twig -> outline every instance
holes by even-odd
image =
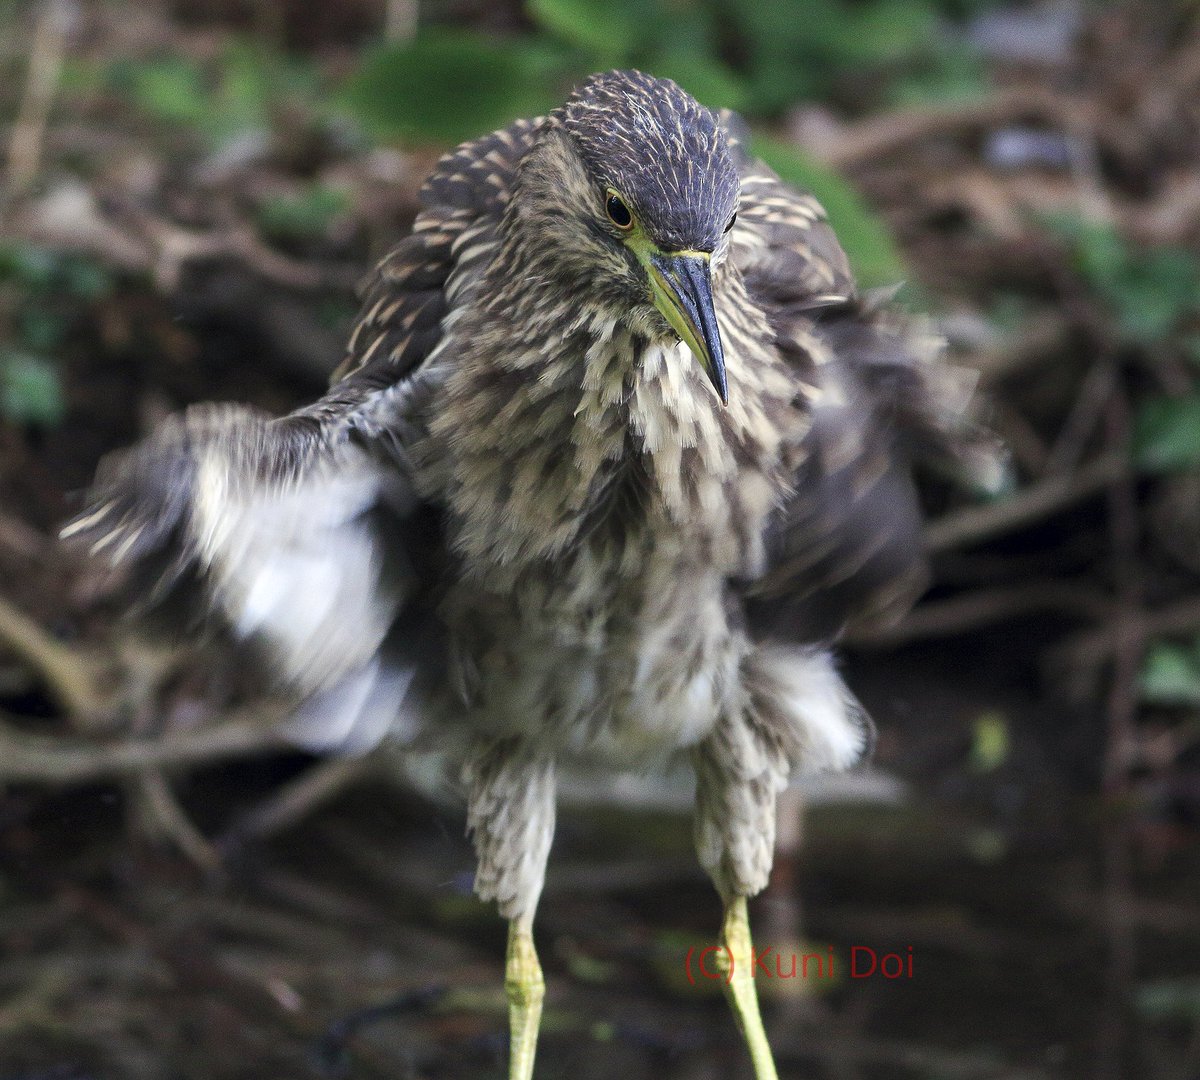
[[[137,791],[140,803],[148,814],[147,824],[158,834],[170,841],[200,870],[209,878],[219,878],[222,873],[221,859],[215,848],[192,822],[178,801],[161,771],[156,769],[140,774],[137,779]]]
[[[1092,589],[1053,582],[1040,582],[1009,589],[977,590],[947,600],[921,604],[895,626],[858,630],[847,636],[846,641],[850,645],[892,648],[916,641],[949,637],[1020,616],[1043,612],[1060,612],[1070,617],[1101,620],[1109,615],[1111,606]]]
[[[914,108],[882,114],[848,127],[821,154],[832,167],[843,169],[877,161],[915,142],[941,135],[1003,126],[1025,118],[1035,117],[1065,131],[1087,131],[1122,150],[1128,149],[1129,139],[1120,139],[1121,126],[1111,122],[1112,118],[1100,112],[1093,102],[1070,97],[1050,87],[1021,87],[995,94],[982,101],[941,108]]]
[[[369,758],[333,758],[314,766],[282,787],[269,798],[241,817],[216,841],[218,851],[227,852],[253,840],[261,840],[287,829],[375,770],[375,762]]]
[[[359,271],[333,267],[320,267],[288,257],[266,246],[249,226],[235,225],[206,232],[185,228],[148,211],[126,204],[103,210],[93,192],[65,184],[32,205],[14,229],[42,243],[91,254],[126,271],[151,273],[159,290],[169,294],[177,291],[184,269],[194,261],[228,259],[243,265],[262,280],[289,290],[308,293],[323,289],[353,290]]]
[[[29,665],[42,677],[55,700],[71,715],[80,716],[94,715],[106,709],[107,699],[98,686],[100,671],[94,662],[50,636],[44,629],[5,600],[0,597],[0,641],[20,659]]]
[[[274,752],[287,744],[275,729],[286,713],[282,707],[261,704],[238,710],[222,723],[196,731],[170,734],[154,740],[137,739],[103,742],[28,734],[0,721],[0,783],[18,781],[70,784],[166,768],[204,764],[235,757]]]
[[[386,0],[384,38],[392,44],[405,44],[411,42],[417,33],[419,12],[418,0]]]
[[[1104,767],[1104,788],[1109,795],[1120,796],[1127,791],[1130,764],[1136,744],[1135,729],[1138,701],[1137,679],[1146,644],[1143,620],[1137,614],[1142,609],[1144,588],[1137,557],[1140,533],[1137,501],[1132,482],[1126,478],[1113,482],[1109,492],[1108,528],[1111,540],[1112,573],[1118,593],[1118,604],[1114,619],[1115,641],[1115,661],[1107,704],[1108,726]],[[1110,446],[1124,445],[1129,438],[1130,410],[1124,392],[1111,396],[1106,417],[1106,436]]]
[[[1132,471],[1123,454],[1106,454],[1073,473],[1054,475],[1000,502],[979,507],[974,507],[946,515],[932,522],[924,532],[926,549],[934,553],[975,544],[1013,531],[1097,494],[1115,479],[1131,475]]]
[[[1144,639],[1188,633],[1200,629],[1200,596],[1190,596],[1176,603],[1152,612],[1140,611],[1126,619],[1125,632],[1131,632],[1130,619],[1137,619],[1136,631]],[[1119,645],[1119,632],[1115,624],[1109,623],[1102,628],[1077,636],[1055,650],[1056,657],[1074,667],[1093,668],[1107,661]]]
[[[205,233],[188,230],[161,219],[142,213],[139,223],[157,250],[156,261],[153,271],[157,287],[168,295],[178,290],[182,269],[193,260],[229,257],[239,260],[265,280],[292,289],[310,292],[323,286],[322,272],[312,266],[278,254],[262,244],[248,228],[236,227]]]
[[[1118,366],[1111,357],[1094,364],[1089,370],[1052,448],[1047,464],[1047,471],[1051,474],[1063,473],[1074,469],[1083,455],[1116,384]]]
[[[970,508],[947,515],[931,523],[924,531],[925,548],[932,553],[968,546],[1007,533],[1094,495],[1132,473],[1126,454],[1111,450],[1071,474],[1051,476],[1005,500],[994,504]]]
[[[38,21],[31,49],[28,75],[21,105],[9,141],[8,158],[7,196],[11,199],[25,191],[36,177],[40,168],[44,135],[48,116],[58,84],[63,62],[66,34],[70,18],[70,6],[63,0],[47,0]]]

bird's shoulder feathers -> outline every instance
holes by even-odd
[[[946,363],[941,342],[924,321],[904,314],[891,303],[893,289],[861,295],[844,253],[817,198],[788,185],[746,150],[746,130],[736,114],[722,115],[739,168],[743,190],[729,254],[753,300],[763,312],[775,349],[808,389],[809,422],[788,452],[791,458],[791,491],[768,525],[769,568],[743,594],[751,624],[760,632],[823,641],[854,625],[894,619],[912,603],[927,581],[921,542],[922,513],[913,470],[924,465],[986,487],[998,464],[994,445],[976,422],[972,375]]]
[[[747,147],[748,132],[741,118],[726,109],[720,114],[740,176],[741,192],[736,226],[730,238],[730,258],[743,277],[750,294],[770,315],[777,311],[809,310],[855,297],[858,291],[849,264],[819,201],[811,193],[801,191],[784,182],[764,162],[752,156]]]
[[[443,157],[420,191],[420,209],[410,233],[380,261],[364,283],[362,307],[343,362],[334,375],[334,382],[366,367],[383,367],[397,380],[421,365],[441,340],[443,322],[453,298],[455,273],[473,267],[490,254],[519,163],[534,142],[542,126],[542,119],[523,119],[479,139],[466,142]]]

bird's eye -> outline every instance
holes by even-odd
[[[631,212],[621,197],[616,193],[609,190],[606,197],[605,208],[609,218],[619,229],[626,230],[632,227],[633,217]]]
[[[731,217],[728,222],[725,228],[725,233],[730,232],[733,228],[737,220],[737,213],[735,212]]]

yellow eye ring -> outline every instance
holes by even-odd
[[[614,225],[623,231],[631,229],[634,223],[632,213],[620,195],[611,189],[606,192],[605,207],[606,213]]]

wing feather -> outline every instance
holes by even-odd
[[[922,323],[891,306],[891,290],[863,297],[857,288],[846,257],[814,196],[790,187],[744,150],[744,128],[734,115],[723,117],[740,164],[742,190],[737,225],[731,237],[731,255],[753,298],[764,310],[780,353],[810,388],[811,424],[789,453],[794,466],[790,497],[779,507],[768,533],[769,567],[758,580],[744,584],[747,613],[759,632],[819,641],[835,637],[849,626],[892,620],[907,610],[925,587],[928,569],[921,548],[922,514],[913,469],[931,463],[986,487],[998,478],[1000,458],[973,418],[973,376],[945,363],[941,340]]]
[[[105,459],[82,512],[62,532],[128,575],[135,590],[158,606],[179,600],[220,619],[236,637],[262,646],[283,682],[303,702],[292,728],[298,739],[317,748],[365,749],[415,710],[406,703],[417,669],[437,669],[437,631],[426,617],[443,568],[439,510],[421,503],[408,476],[404,448],[429,389],[423,364],[436,347],[456,284],[468,278],[490,254],[513,172],[539,127],[538,121],[524,121],[450,152],[424,186],[414,231],[380,262],[367,284],[363,306],[347,355],[328,393],[315,404],[276,420],[243,405],[196,406],[170,419],[140,445]]]
[[[469,275],[491,252],[517,166],[532,145],[543,123],[540,119],[518,121],[479,140],[463,144],[445,156],[423,186],[419,197],[422,208],[414,223],[413,232],[384,257],[366,280],[361,313],[350,340],[347,355],[334,377],[336,381],[377,362],[390,366],[398,375],[415,369],[429,356],[441,338],[441,324],[447,312],[454,277]]]

